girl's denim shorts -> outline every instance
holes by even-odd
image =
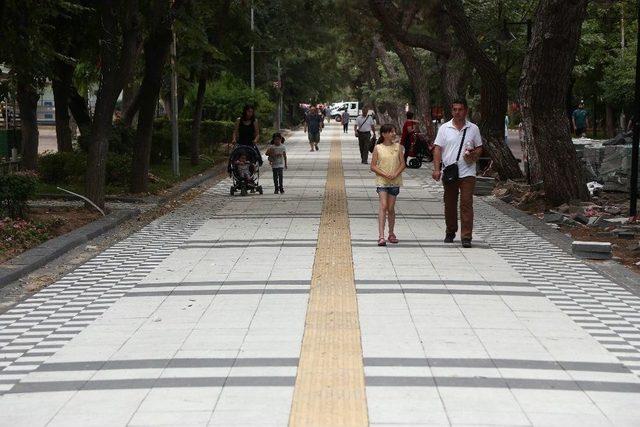
[[[377,187],[376,193],[377,191],[378,195],[381,192],[387,192],[390,196],[397,197],[400,191],[400,187]]]

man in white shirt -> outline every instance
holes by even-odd
[[[371,137],[375,137],[375,126],[373,117],[369,116],[368,113],[369,109],[367,107],[363,107],[361,115],[356,118],[356,123],[354,128],[357,139],[358,138],[362,164],[367,164],[368,162],[369,148]]]
[[[482,153],[482,139],[478,127],[467,120],[468,108],[467,101],[463,99],[454,100],[451,107],[453,119],[440,127],[435,142],[433,179],[437,181],[442,178],[442,169],[457,163],[459,171],[459,177],[457,181],[444,185],[444,195],[446,231],[444,243],[453,243],[458,229],[458,217],[457,213],[458,195],[460,199],[461,235],[462,246],[466,248],[471,247],[473,224],[473,195],[476,179],[476,163]]]

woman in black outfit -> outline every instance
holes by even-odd
[[[251,146],[256,150],[259,165],[262,165],[262,159],[260,151],[257,145],[259,141],[259,128],[257,119],[255,116],[255,108],[251,105],[245,105],[241,117],[237,119],[233,133],[232,142],[235,145],[242,145]]]
[[[251,105],[245,105],[241,117],[237,119],[233,134],[233,143],[240,145],[257,145],[259,138],[259,129],[258,122],[255,116],[255,108]]]

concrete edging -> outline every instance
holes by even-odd
[[[52,239],[13,258],[4,263],[0,267],[0,288],[1,288],[23,277],[62,255],[72,249],[114,228],[125,221],[137,215],[140,211],[136,209],[128,210],[117,210],[104,217],[89,223],[84,226],[56,238]]]

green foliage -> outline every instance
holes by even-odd
[[[55,184],[64,184],[73,181],[80,183],[86,168],[86,154],[77,152],[57,152],[53,153],[47,153],[40,156],[38,163],[39,172],[41,179],[44,183]]]
[[[83,183],[87,169],[87,154],[78,150],[73,152],[64,152],[48,153],[40,156],[38,166],[42,182],[54,185],[79,185]],[[106,181],[108,185],[127,185],[131,171],[132,159],[130,154],[126,154],[110,152],[107,157],[106,174]]]
[[[256,108],[256,115],[261,124],[272,120],[275,108],[274,103],[269,99],[269,95],[263,90],[257,89],[252,93],[251,89],[244,81],[233,75],[227,72],[223,72],[220,77],[208,85],[205,95],[203,117],[208,120],[225,121],[235,121],[240,115],[245,104],[253,104]],[[183,111],[183,117],[192,117],[193,113],[193,105],[195,101],[195,94],[192,90],[188,95],[188,102]]]
[[[635,53],[636,49],[635,36],[637,25],[637,20],[634,11],[636,7],[635,2],[628,0],[622,0],[614,2],[591,2],[588,8],[587,17],[583,23],[580,43],[573,74],[575,79],[573,91],[575,96],[574,104],[580,99],[590,100],[596,98],[603,102],[611,104],[618,112],[630,109],[634,91]],[[622,31],[623,24],[626,35],[626,44],[622,46]]]
[[[16,218],[23,216],[27,203],[28,199],[32,197],[35,193],[38,179],[37,175],[32,172],[19,172],[0,176],[0,215]]]
[[[200,138],[201,154],[212,156],[216,151],[219,145],[230,141],[231,139],[234,126],[234,122],[228,121],[221,121],[205,120],[201,121]],[[172,141],[171,124],[169,120],[165,118],[155,120],[154,129],[151,158],[152,163],[158,164],[164,161],[171,159],[172,151]],[[179,128],[180,140],[179,149],[181,154],[185,155],[189,153],[189,142],[192,135],[193,121],[190,119],[181,119],[179,122]]]
[[[602,80],[598,82],[598,86],[602,92],[602,97],[603,101],[625,108],[630,109],[634,101],[635,85],[635,71],[636,63],[635,46],[626,48],[621,55],[613,57],[605,66]]]
[[[135,138],[135,129],[130,127],[126,127],[120,123],[116,123],[112,127],[109,137],[109,151],[112,152],[122,154],[132,154]],[[80,135],[77,140],[78,146],[82,151],[87,152],[88,150],[88,145],[91,139],[89,135]]]

